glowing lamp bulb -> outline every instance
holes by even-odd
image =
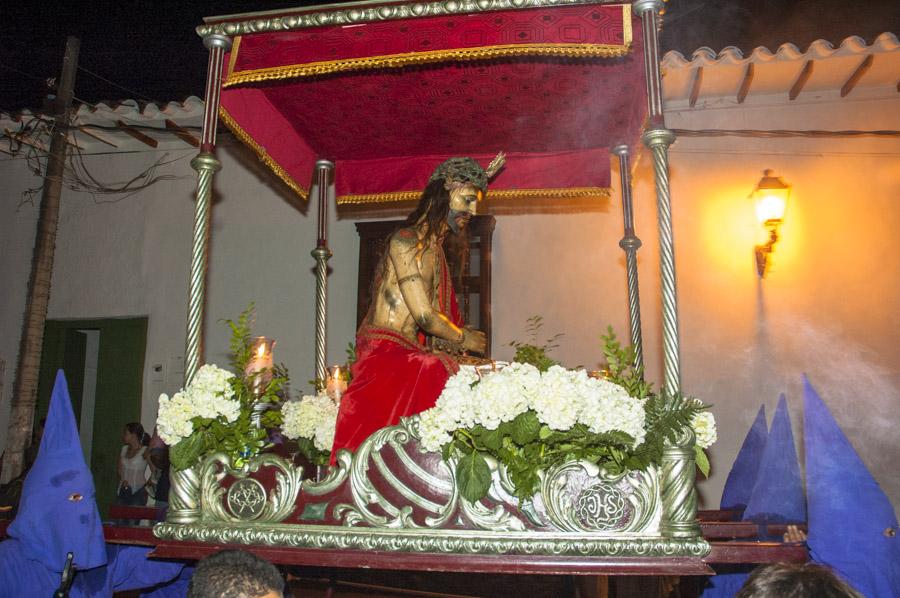
[[[782,223],[790,193],[790,187],[779,177],[774,176],[773,171],[766,169],[753,194],[756,206],[757,219],[763,224],[772,223]]]
[[[785,198],[783,196],[771,193],[768,193],[757,199],[756,206],[757,217],[761,224],[770,221],[781,221],[784,215],[786,204]]]

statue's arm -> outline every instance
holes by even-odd
[[[403,299],[414,321],[426,333],[461,345],[465,349],[483,353],[485,346],[485,335],[479,331],[459,328],[444,314],[434,309],[422,279],[416,259],[417,249],[417,237],[410,232],[401,231],[390,240],[390,257],[396,273],[399,286]]]

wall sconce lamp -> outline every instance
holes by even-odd
[[[782,223],[790,194],[790,186],[779,177],[775,177],[771,169],[766,169],[763,175],[752,194],[756,208],[757,218],[766,229],[769,235],[768,242],[755,246],[755,260],[759,277],[764,278],[769,266],[769,259],[779,238],[778,229]]]

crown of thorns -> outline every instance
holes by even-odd
[[[501,151],[491,162],[485,170],[474,159],[467,157],[454,157],[445,161],[437,167],[429,179],[429,183],[438,180],[444,180],[446,189],[455,184],[471,184],[483,191],[487,189],[488,181],[493,178],[505,163],[505,154]]]

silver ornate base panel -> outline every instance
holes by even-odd
[[[540,490],[531,501],[518,502],[503,465],[489,460],[493,481],[487,497],[473,504],[460,496],[455,477],[456,462],[444,462],[439,454],[422,451],[418,445],[418,416],[373,433],[354,453],[340,451],[336,464],[321,481],[302,480],[302,468],[272,454],[261,455],[236,470],[222,453],[209,456],[196,467],[173,476],[170,509],[166,523],[156,525],[155,534],[164,539],[302,547],[453,553],[637,556],[704,556],[710,547],[701,537],[695,522],[696,494],[680,490],[672,481],[685,482],[693,489],[693,451],[676,447],[668,453],[680,468],[665,462],[662,472],[652,467],[646,471],[611,475],[589,462],[572,460],[540,473]],[[674,527],[663,516],[673,513],[685,520]]]
[[[542,555],[567,556],[678,557],[703,557],[709,553],[710,546],[703,538],[680,539],[628,537],[613,538],[588,534],[515,532],[481,532],[461,530],[432,530],[351,528],[332,526],[277,524],[273,525],[181,524],[159,523],[153,530],[158,537],[171,540],[229,544],[259,545],[284,547],[430,553]]]

